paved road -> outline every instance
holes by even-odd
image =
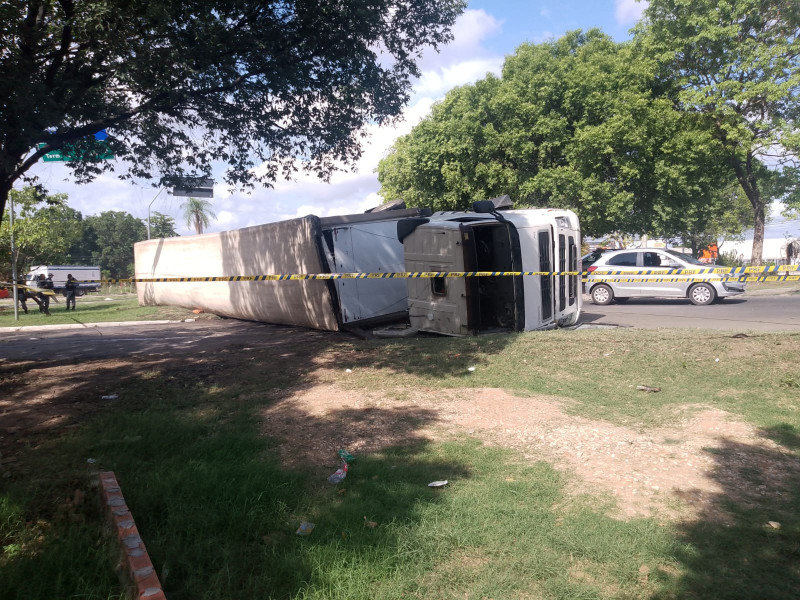
[[[581,323],[626,326],[640,328],[660,328],[667,327],[697,329],[715,329],[745,331],[749,330],[768,331],[800,331],[800,294],[782,295],[747,295],[726,299],[720,303],[707,306],[696,306],[683,299],[631,299],[625,303],[600,306],[592,304],[589,297],[585,295]]]
[[[14,360],[83,360],[128,357],[149,357],[191,355],[204,356],[233,345],[241,349],[246,348],[280,347],[286,343],[305,341],[312,343],[330,339],[338,334],[297,328],[234,320],[201,320],[187,323],[127,324],[123,326],[83,328],[79,329],[39,328],[34,331],[24,331],[0,334],[0,363],[3,358]]]
[[[74,329],[46,328],[0,333],[0,360],[83,360],[128,357],[149,357],[211,354],[232,345],[240,349],[272,347],[278,349],[288,343],[329,343],[348,339],[348,335],[234,320],[201,320],[190,323],[135,324],[116,327],[98,327]],[[726,300],[722,303],[709,306],[695,306],[684,300],[632,299],[625,304],[602,306],[592,305],[586,295],[582,323],[647,328],[670,327],[697,329],[722,329],[736,331],[800,331],[800,294],[772,296],[746,296]]]

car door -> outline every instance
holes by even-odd
[[[605,283],[611,287],[615,297],[624,297],[639,296],[641,292],[639,279],[642,268],[639,261],[639,252],[633,251],[621,252],[608,258],[604,265],[598,267],[593,274],[600,277],[606,275],[612,278],[626,279],[628,281],[609,281]],[[620,273],[617,275],[612,275],[612,273]]]
[[[647,274],[648,272],[679,268],[683,267],[668,255],[657,250],[643,250],[641,253],[642,267],[641,271],[642,275],[639,286],[640,296],[651,297],[668,297],[685,296],[686,282],[679,279],[656,273]]]

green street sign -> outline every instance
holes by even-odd
[[[65,162],[79,160],[82,159],[69,148],[65,148],[49,152],[43,156],[43,162]],[[115,158],[115,154],[105,151],[91,158],[99,160],[110,160]],[[43,148],[46,144],[38,144],[39,149]]]

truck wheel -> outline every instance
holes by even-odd
[[[79,289],[78,288],[75,292],[76,297],[81,297],[83,296],[85,292],[83,290]]]
[[[614,297],[612,289],[608,286],[604,284],[600,284],[591,289],[591,295],[593,303],[599,305],[608,305],[613,301]]]

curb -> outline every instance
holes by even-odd
[[[185,323],[194,322],[196,319],[185,319],[181,320],[162,320],[140,321],[114,322],[104,322],[80,324],[64,324],[44,325],[24,326],[0,327],[0,333],[28,332],[94,328],[132,326],[133,325],[151,325],[164,324]]]
[[[120,566],[124,574],[130,583],[130,589],[137,600],[167,600],[149,555],[141,538],[132,516],[126,504],[114,473],[109,471],[99,473],[101,499],[111,526],[116,533],[121,552]]]

